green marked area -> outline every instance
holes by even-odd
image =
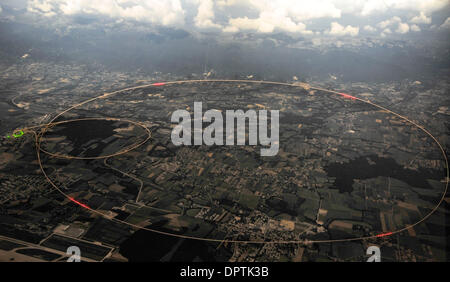
[[[17,130],[19,131],[15,131],[12,135],[15,139],[16,138],[23,136],[21,135],[24,135],[24,132],[21,130]],[[9,136],[8,137],[9,139]]]

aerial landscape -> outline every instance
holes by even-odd
[[[304,17],[311,32],[298,21],[296,28],[266,20],[262,6],[251,1],[185,1],[169,1],[166,12],[176,17],[178,8],[185,7],[185,28],[171,17],[144,21],[138,16],[130,18],[130,9],[121,1],[108,13],[85,2],[75,12],[57,1],[0,1],[0,225],[0,262],[67,262],[72,245],[80,250],[80,261],[93,262],[360,262],[368,260],[368,247],[375,246],[381,250],[381,262],[449,262],[449,222],[448,165],[450,98],[449,62],[450,6],[446,1],[415,1],[417,5],[399,5],[387,0],[385,18],[376,17],[357,31],[351,28],[361,19],[341,1],[323,1],[342,10],[342,19],[351,19],[340,26],[336,15],[327,30],[319,31],[324,23],[295,9],[286,12],[287,18]],[[192,129],[192,136],[183,131],[184,144],[173,142],[178,129]],[[183,123],[173,120],[177,110],[191,118]],[[270,146],[277,147],[270,156],[261,153]],[[236,13],[241,17],[225,20],[224,15]],[[128,1],[129,7],[140,7],[138,1]],[[207,9],[216,11],[216,18],[208,16]],[[228,115],[241,112],[235,122]],[[358,1],[364,14],[365,1]],[[207,133],[216,141],[208,144]],[[329,18],[326,13],[316,19]]]

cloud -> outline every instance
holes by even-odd
[[[450,29],[450,17],[448,17],[443,24],[439,26],[439,29]]]
[[[412,31],[417,32],[421,31],[420,27],[418,25],[414,24],[410,26],[411,30]]]
[[[28,3],[27,10],[31,12],[38,13],[46,17],[51,17],[56,15],[58,10],[56,6],[56,1],[38,0],[30,0]]]
[[[342,11],[336,7],[333,1],[320,0],[312,1],[303,1],[293,2],[288,0],[284,0],[272,1],[268,0],[271,4],[272,8],[278,9],[281,7],[288,12],[290,16],[300,21],[312,19],[325,18],[341,18]]]
[[[391,29],[387,28],[385,28],[380,34],[381,37],[386,37],[387,35],[392,33]]]
[[[420,24],[431,24],[432,20],[431,17],[428,17],[422,12],[421,11],[419,16],[417,16],[413,17],[410,21],[411,23]]]
[[[81,15],[108,17],[120,21],[133,21],[143,25],[147,24],[154,25],[173,26],[193,30],[213,29],[224,32],[232,32],[249,31],[261,33],[268,33],[281,31],[285,32],[312,35],[325,34],[339,36],[343,35],[358,36],[360,25],[365,32],[374,32],[387,29],[401,33],[405,33],[409,31],[428,30],[432,27],[416,26],[424,24],[431,24],[432,13],[446,7],[448,0],[298,0],[22,0],[27,2],[27,10],[45,17]],[[357,24],[343,26],[339,23],[343,17],[358,20]],[[375,24],[375,18],[379,23]]]
[[[415,11],[422,12],[426,14],[431,14],[431,13],[441,9],[448,5],[448,0],[382,0],[368,0],[364,2],[361,9],[361,15],[365,16],[373,14],[379,12],[383,12],[395,10]]]
[[[376,32],[374,31],[378,30],[370,25],[366,25],[362,28],[366,31],[371,32]]]
[[[264,13],[283,15],[290,18],[294,21],[302,21],[311,19],[326,18],[341,18],[341,10],[337,8],[334,2],[338,2],[339,1],[323,0],[317,0],[313,1],[301,0],[294,1],[290,0],[243,0],[239,1],[233,0],[221,0],[218,5],[222,6],[244,6],[258,11],[260,15]]]
[[[116,1],[104,0],[29,0],[27,7],[28,11],[42,14],[49,17],[59,14],[69,15],[82,14],[86,14],[108,16],[112,18],[126,19],[130,19],[138,21],[164,25],[179,25],[184,23],[184,11],[179,0],[147,0],[143,1],[129,0],[118,0]]]
[[[376,13],[396,10],[401,11],[407,11],[422,12],[427,15],[443,8],[448,4],[448,0],[317,0],[313,1],[309,0],[217,0],[217,6],[230,6],[251,7],[260,11],[267,11],[268,8],[275,9],[289,9],[296,15],[298,20],[312,19],[317,18],[340,18],[343,13],[364,16],[371,15]]]
[[[331,25],[331,27],[328,33],[328,34],[338,36],[344,36],[348,35],[353,36],[357,36],[359,32],[359,27],[353,27],[349,25],[345,26],[345,27],[336,22],[332,22]]]
[[[214,6],[214,4],[212,0],[200,0],[199,3],[200,1],[198,8],[198,12],[195,18],[194,19],[195,25],[200,28],[222,28],[222,26],[213,22],[215,17]]]
[[[406,23],[399,23],[397,28],[396,31],[398,33],[404,34],[409,32],[410,28],[408,24]]]
[[[327,0],[305,1],[298,1],[294,2],[287,0],[248,0],[244,1],[224,0],[219,2],[220,7],[240,6],[244,5],[248,8],[257,11],[259,15],[257,18],[241,17],[230,17],[228,21],[228,26],[224,28],[224,32],[235,32],[243,30],[252,30],[264,33],[272,32],[276,30],[306,34],[312,34],[312,31],[307,30],[304,21],[313,19],[326,18],[341,18],[341,10],[336,7],[332,1]]]
[[[223,29],[224,32],[237,32],[243,30],[251,30],[263,33],[269,33],[278,30],[290,32],[296,32],[304,34],[312,34],[311,31],[306,30],[306,25],[299,22],[295,23],[292,19],[283,15],[272,14],[266,13],[262,13],[259,18],[255,19],[249,19],[248,17],[238,18],[233,18],[228,21],[228,26]]]
[[[408,33],[410,29],[409,25],[407,23],[403,23],[401,18],[397,16],[395,16],[391,18],[378,23],[377,26],[382,29],[384,29],[382,33],[383,34],[384,32],[384,35],[391,33],[390,27],[394,27],[396,25],[397,27],[395,31],[396,32],[402,34]]]
[[[390,19],[385,20],[377,24],[378,27],[382,29],[384,29],[397,23],[400,23],[402,21],[400,17],[396,16],[395,16]]]

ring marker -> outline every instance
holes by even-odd
[[[11,135],[15,138],[17,138],[22,136],[23,134],[24,136],[24,132],[21,130],[19,130],[15,132]],[[9,139],[9,136],[8,137]]]

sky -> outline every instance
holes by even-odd
[[[441,14],[448,15],[449,7],[449,0],[316,0],[312,1],[296,0],[180,0],[44,0],[19,0],[23,9],[30,14],[37,15],[52,20],[66,17],[83,16],[106,18],[119,22],[128,21],[145,26],[160,26],[182,28],[190,31],[226,33],[250,32],[266,34],[278,32],[283,32],[305,36],[321,36],[344,37],[370,36],[388,37],[437,31],[450,29],[450,18]],[[19,5],[10,0],[0,0],[0,7],[5,5]],[[0,8],[0,15],[5,12]]]

